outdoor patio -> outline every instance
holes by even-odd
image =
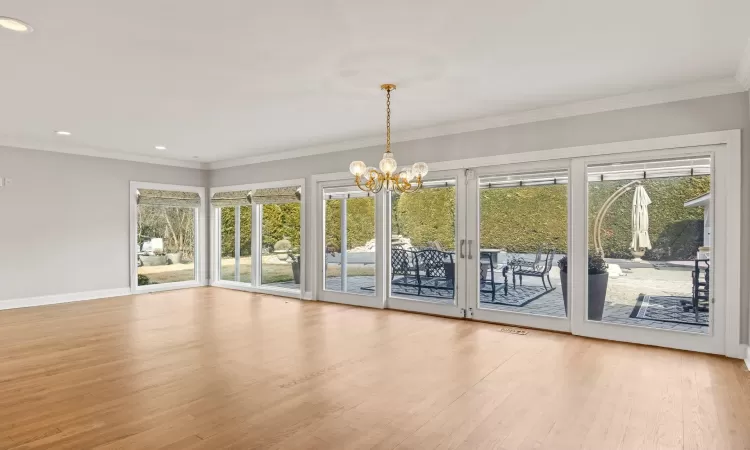
[[[694,312],[684,312],[679,300],[690,300],[689,296],[691,281],[689,268],[684,267],[643,263],[630,267],[622,261],[610,260],[623,265],[623,275],[616,277],[610,277],[602,322],[677,331],[707,334],[709,330],[708,323],[708,313],[701,312],[697,323]],[[562,317],[566,315],[560,284],[559,269],[553,268],[550,272],[552,288],[545,288],[539,278],[524,278],[523,285],[512,286],[512,279],[509,274],[508,296],[504,295],[502,284],[497,286],[494,301],[487,285],[481,289],[481,308],[536,315]],[[453,290],[422,288],[421,295],[416,287],[393,285],[393,296],[423,302],[452,303]],[[347,281],[347,292],[374,296],[375,276],[348,276]],[[334,276],[326,278],[326,290],[341,291],[341,277]],[[502,280],[501,274],[496,272],[496,280]]]

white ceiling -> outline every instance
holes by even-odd
[[[260,1],[132,0],[117,2],[94,0],[2,0],[0,14],[24,20],[35,28],[31,35],[0,30],[1,75],[0,144],[61,151],[74,149],[140,155],[195,162],[221,161],[380,135],[384,125],[384,97],[378,86],[387,81],[400,85],[393,98],[393,126],[396,131],[733,76],[749,38],[750,0],[544,0],[540,1],[496,0],[286,0]],[[55,136],[53,130],[71,130],[71,137]],[[155,145],[167,145],[168,151],[154,150]]]

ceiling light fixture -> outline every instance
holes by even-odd
[[[32,27],[26,23],[20,20],[8,17],[4,17],[0,16],[0,27],[11,31],[23,33],[29,33],[33,31]]]
[[[386,110],[387,114],[386,123],[386,150],[379,164],[380,171],[373,167],[367,167],[363,161],[355,161],[350,164],[350,171],[355,177],[355,183],[362,191],[377,193],[384,187],[388,191],[396,191],[400,193],[413,192],[419,190],[422,186],[422,179],[428,172],[428,165],[423,162],[416,163],[411,167],[396,173],[397,165],[390,148],[391,139],[390,126],[390,102],[391,92],[397,88],[395,84],[382,84],[381,89],[387,92]],[[416,176],[416,181],[412,181]]]
[[[167,150],[166,146],[158,145],[154,147],[157,150]]]
[[[55,134],[62,136],[70,136],[72,133],[68,131],[61,130],[57,130],[56,132],[55,130]]]

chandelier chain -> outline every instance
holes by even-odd
[[[387,135],[386,152],[389,153],[391,152],[391,142],[390,121],[391,111],[390,107],[391,99],[391,88],[387,88],[387,103],[386,101],[387,108],[387,119],[386,123],[387,129]]]

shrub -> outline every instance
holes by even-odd
[[[138,274],[137,277],[138,286],[148,285],[150,284],[150,280],[148,276],[142,274]]]
[[[588,258],[588,274],[593,275],[607,273],[608,266],[604,259],[597,255],[591,254]],[[561,272],[568,273],[568,259],[567,255],[558,261],[558,266]]]

